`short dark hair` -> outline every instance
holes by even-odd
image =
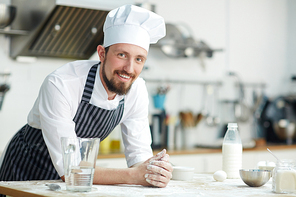
[[[109,46],[107,47],[105,47],[105,54],[106,56],[109,49]]]

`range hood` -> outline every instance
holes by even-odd
[[[12,35],[10,41],[10,55],[13,59],[19,56],[32,56],[55,57],[77,59],[88,59],[95,53],[97,45],[104,43],[103,42],[103,26],[106,16],[110,10],[127,3],[132,3],[129,1],[115,0],[109,2],[105,0],[20,0],[11,0],[11,4],[17,8],[17,13],[13,22],[11,25],[11,30],[19,30],[28,32],[28,35]]]

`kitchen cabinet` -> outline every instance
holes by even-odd
[[[169,151],[170,157],[170,161],[173,165],[193,167],[195,168],[195,172],[199,173],[201,172],[208,173],[212,173],[218,170],[222,169],[222,149],[213,149],[199,148],[197,149],[188,150],[180,151]],[[266,160],[275,162],[275,158],[267,151],[267,147],[268,148],[281,159],[296,159],[296,145],[292,145],[288,146],[284,145],[278,145],[274,146],[262,146],[249,149],[244,149],[243,154],[243,168],[256,168],[258,162]],[[114,168],[123,168],[127,167],[125,159],[123,154],[118,154],[113,156],[113,159],[111,155],[99,155],[97,162],[98,166]],[[158,151],[154,152],[157,153]]]
[[[124,157],[122,158],[123,157],[115,158],[103,158],[103,159],[99,156],[97,160],[96,165],[101,167],[116,168],[126,168],[127,166],[126,161]]]

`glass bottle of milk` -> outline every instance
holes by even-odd
[[[240,136],[238,131],[238,127],[237,123],[228,123],[228,129],[224,137],[224,139],[222,147],[222,170],[226,172],[228,180],[229,179],[233,179],[240,178],[239,171],[242,167],[242,144]]]

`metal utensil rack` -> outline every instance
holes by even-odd
[[[202,86],[211,85],[221,86],[224,84],[220,81],[207,81],[189,80],[180,80],[162,79],[150,79],[143,77],[144,80],[148,83],[164,83],[181,84],[204,85]],[[255,83],[249,82],[243,82],[245,83],[241,83],[245,86],[243,87],[259,88],[263,89],[266,88],[266,84],[262,82],[260,83],[253,82]],[[239,85],[241,84],[237,83],[236,86],[239,87]]]
[[[222,85],[222,82],[218,81],[205,81],[189,80],[172,80],[168,79],[164,80],[158,79],[148,79],[144,78],[144,79],[146,82],[157,83],[168,83],[185,84],[190,84],[207,85]]]

